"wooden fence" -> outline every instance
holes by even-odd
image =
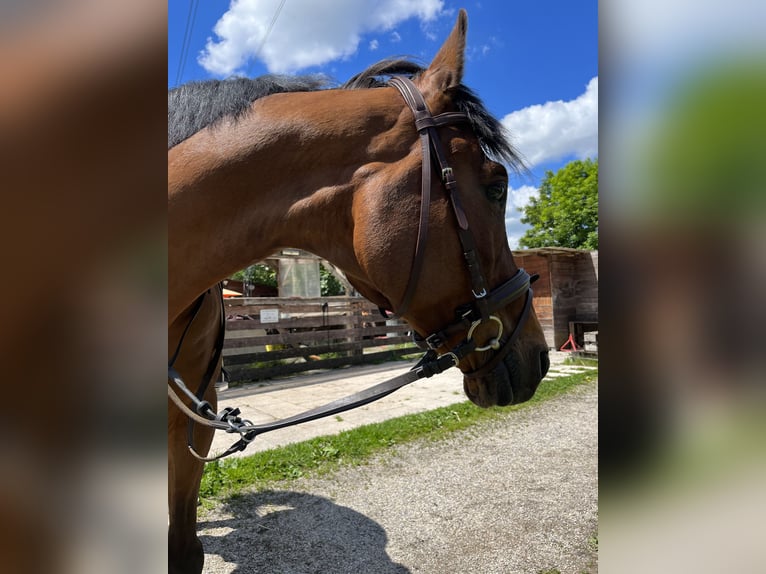
[[[224,347],[224,365],[233,382],[255,381],[317,369],[335,368],[348,365],[365,364],[397,359],[417,351],[409,335],[411,328],[402,320],[384,320],[374,305],[357,297],[283,298],[231,298],[225,300],[227,319]]]

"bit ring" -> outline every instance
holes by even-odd
[[[488,344],[480,347],[476,347],[475,351],[486,351],[492,349],[497,351],[500,347],[500,341],[503,331],[503,323],[497,316],[491,315],[488,319],[495,321],[498,325],[498,332],[496,337],[490,340]],[[482,318],[478,320],[474,321],[468,331],[467,338],[468,342],[472,339],[475,329],[483,322]]]

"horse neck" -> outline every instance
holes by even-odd
[[[347,273],[357,274],[359,267],[353,252],[353,222],[351,204],[360,168],[371,162],[389,158],[391,150],[374,142],[392,140],[386,134],[395,127],[402,108],[401,103],[389,90],[331,90],[322,92],[279,94],[256,101],[250,113],[236,121],[231,120],[201,131],[169,151],[169,313],[172,319],[212,284],[285,246],[305,249],[332,261]]]

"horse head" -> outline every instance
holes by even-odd
[[[460,12],[456,25],[428,68],[414,75],[411,81],[391,81],[390,95],[396,115],[388,132],[373,139],[369,147],[374,158],[357,171],[353,205],[354,233],[353,244],[359,271],[348,275],[352,284],[371,301],[404,317],[435,352],[455,354],[455,363],[464,372],[464,391],[473,402],[482,407],[519,403],[531,398],[549,366],[547,344],[531,304],[530,277],[515,267],[504,224],[509,176],[504,163],[516,169],[522,165],[497,120],[490,115],[473,92],[462,84],[467,24],[465,11]]]

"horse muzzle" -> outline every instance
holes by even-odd
[[[541,350],[535,350],[522,354],[514,349],[507,354],[499,361],[487,368],[482,368],[474,372],[465,374],[463,386],[467,397],[475,404],[483,408],[494,406],[503,406],[522,403],[530,399],[534,394],[540,382],[546,374],[550,364],[547,349]]]
[[[481,407],[498,406],[521,403],[530,399],[549,368],[548,348],[542,343],[523,343],[519,341],[523,329],[531,314],[533,293],[530,286],[539,276],[529,276],[523,269],[518,269],[514,276],[488,294],[484,291],[478,295],[474,292],[476,300],[455,310],[457,320],[446,327],[425,337],[413,332],[414,342],[435,356],[440,350],[449,347],[447,343],[459,333],[465,333],[463,342],[440,356],[451,356],[454,362],[464,373],[464,390],[470,400]],[[524,297],[524,302],[513,329],[508,333],[501,318],[493,313],[504,308],[520,297]],[[473,367],[477,370],[466,371]]]

